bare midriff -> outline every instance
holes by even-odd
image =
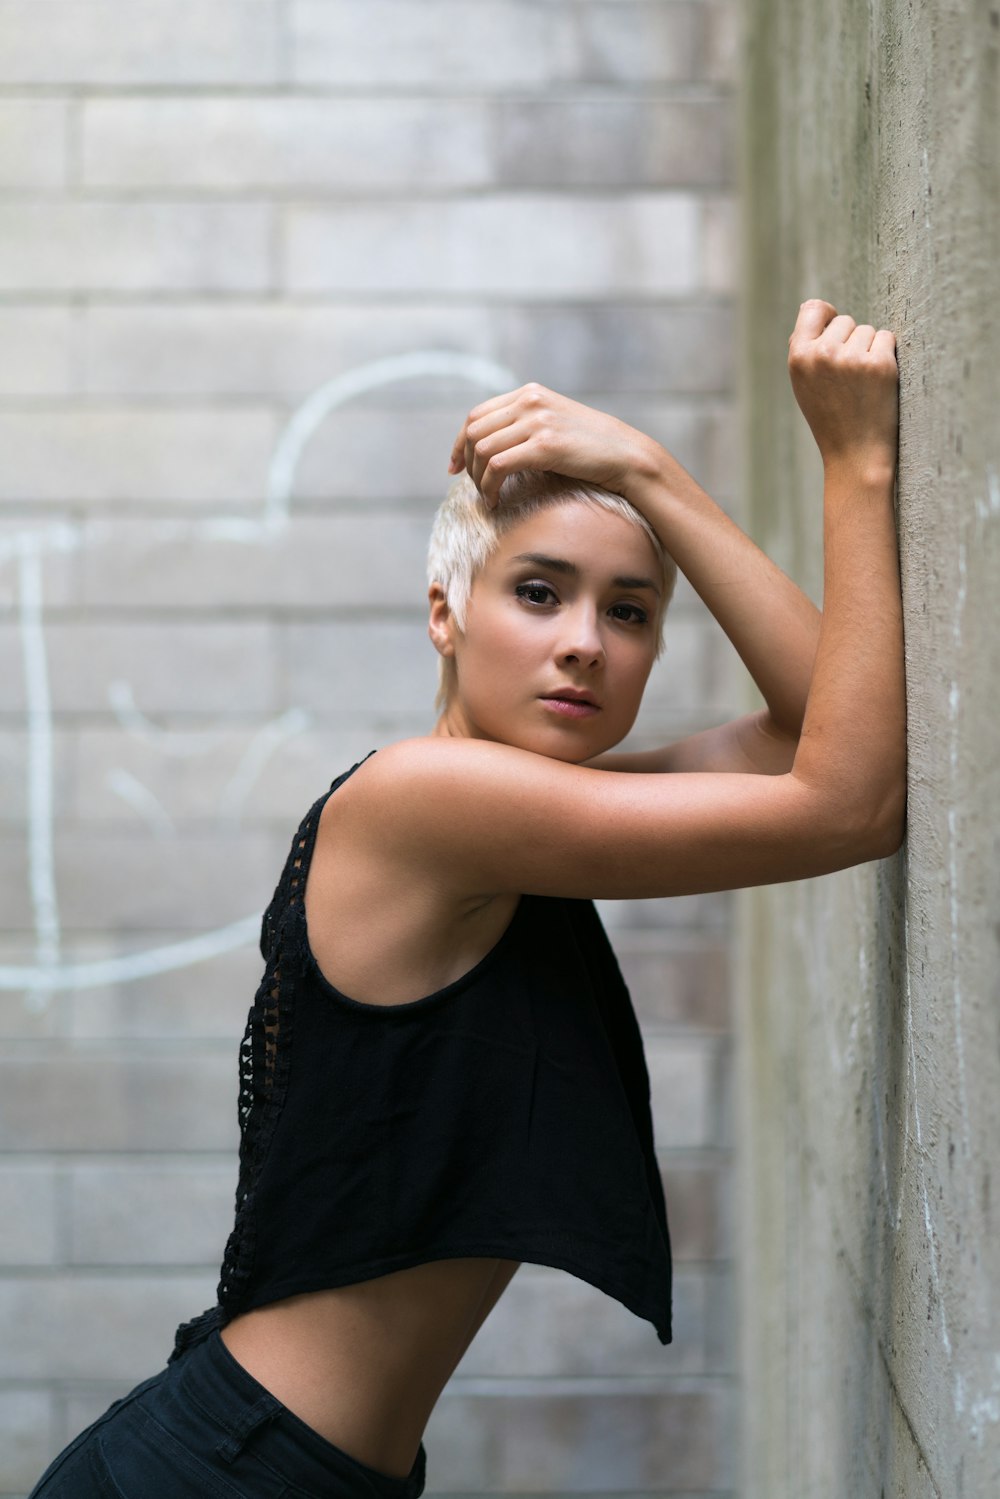
[[[306,1424],[349,1455],[387,1476],[404,1477],[411,1471],[428,1418],[446,1382],[518,1267],[518,1261],[490,1258],[457,1258],[433,1261],[356,1284],[291,1297],[237,1316],[222,1331],[222,1340],[237,1362]]]

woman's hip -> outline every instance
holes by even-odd
[[[235,1361],[215,1329],[114,1405],[67,1448],[42,1477],[29,1499],[189,1499],[358,1499],[417,1499],[424,1489],[425,1455],[422,1443],[411,1473],[405,1479],[376,1471],[331,1444],[297,1418]]]

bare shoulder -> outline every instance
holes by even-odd
[[[579,767],[506,744],[480,739],[423,736],[394,742],[371,756],[347,783],[353,796],[392,805],[410,800],[415,793],[435,797],[457,794],[480,781],[515,789],[521,778],[533,770],[545,775],[571,774]]]
[[[454,817],[444,778],[453,756],[436,754],[436,742],[415,740],[391,746],[370,757],[328,798],[321,817],[305,897],[310,946],[322,974],[343,994],[372,1005],[404,1003],[434,992],[467,971],[494,945],[511,918],[516,902],[474,882],[462,857],[463,839],[434,836],[438,826]]]
[[[507,745],[484,740],[427,736],[395,742],[374,754],[354,773],[328,805],[329,823],[336,826],[340,837],[380,850],[380,857],[458,893],[470,892],[471,867],[484,838],[495,838],[510,818],[530,816],[530,808],[543,803],[550,807],[568,793],[567,788],[592,774],[580,767]],[[495,888],[491,882],[472,881],[473,892],[492,895],[509,888],[506,882]]]
[[[579,823],[589,789],[591,815],[596,782],[613,782],[616,777],[505,744],[468,738],[426,737],[399,741],[379,751],[361,766],[331,801],[340,803],[330,814],[342,838],[380,850],[379,857],[433,882],[440,890],[472,897],[531,891],[523,882],[518,859],[528,860],[527,838],[546,827],[560,851],[565,850],[561,827]],[[497,867],[496,853],[513,835],[526,841],[502,869]]]
[[[521,815],[517,809],[536,809],[540,803],[572,811],[586,795],[594,796],[597,782],[613,782],[611,775],[503,743],[471,738],[425,737],[399,741],[374,754],[348,784],[354,811],[372,829],[376,828],[394,844],[405,844],[415,833],[424,845],[432,825],[463,825],[463,819],[474,818],[479,831],[499,828],[506,817]]]

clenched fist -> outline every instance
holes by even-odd
[[[898,434],[898,373],[893,332],[858,323],[823,300],[812,299],[802,303],[789,343],[788,365],[793,390],[826,464],[846,462],[863,472],[891,474],[895,471]]]

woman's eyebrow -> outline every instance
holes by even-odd
[[[530,552],[515,556],[512,560],[515,563],[530,563],[547,570],[575,576],[579,574],[579,570],[575,564],[568,560],[553,557],[540,553]]]
[[[660,590],[652,578],[643,577],[617,576],[612,581],[615,587],[627,589],[648,589],[659,596]]]
[[[579,568],[572,562],[566,559],[552,557],[545,554],[530,552],[515,556],[512,560],[516,564],[529,563],[547,570],[572,576],[579,576]],[[660,590],[654,580],[648,577],[626,576],[615,576],[611,583],[616,587],[630,589],[648,589],[659,596]]]

